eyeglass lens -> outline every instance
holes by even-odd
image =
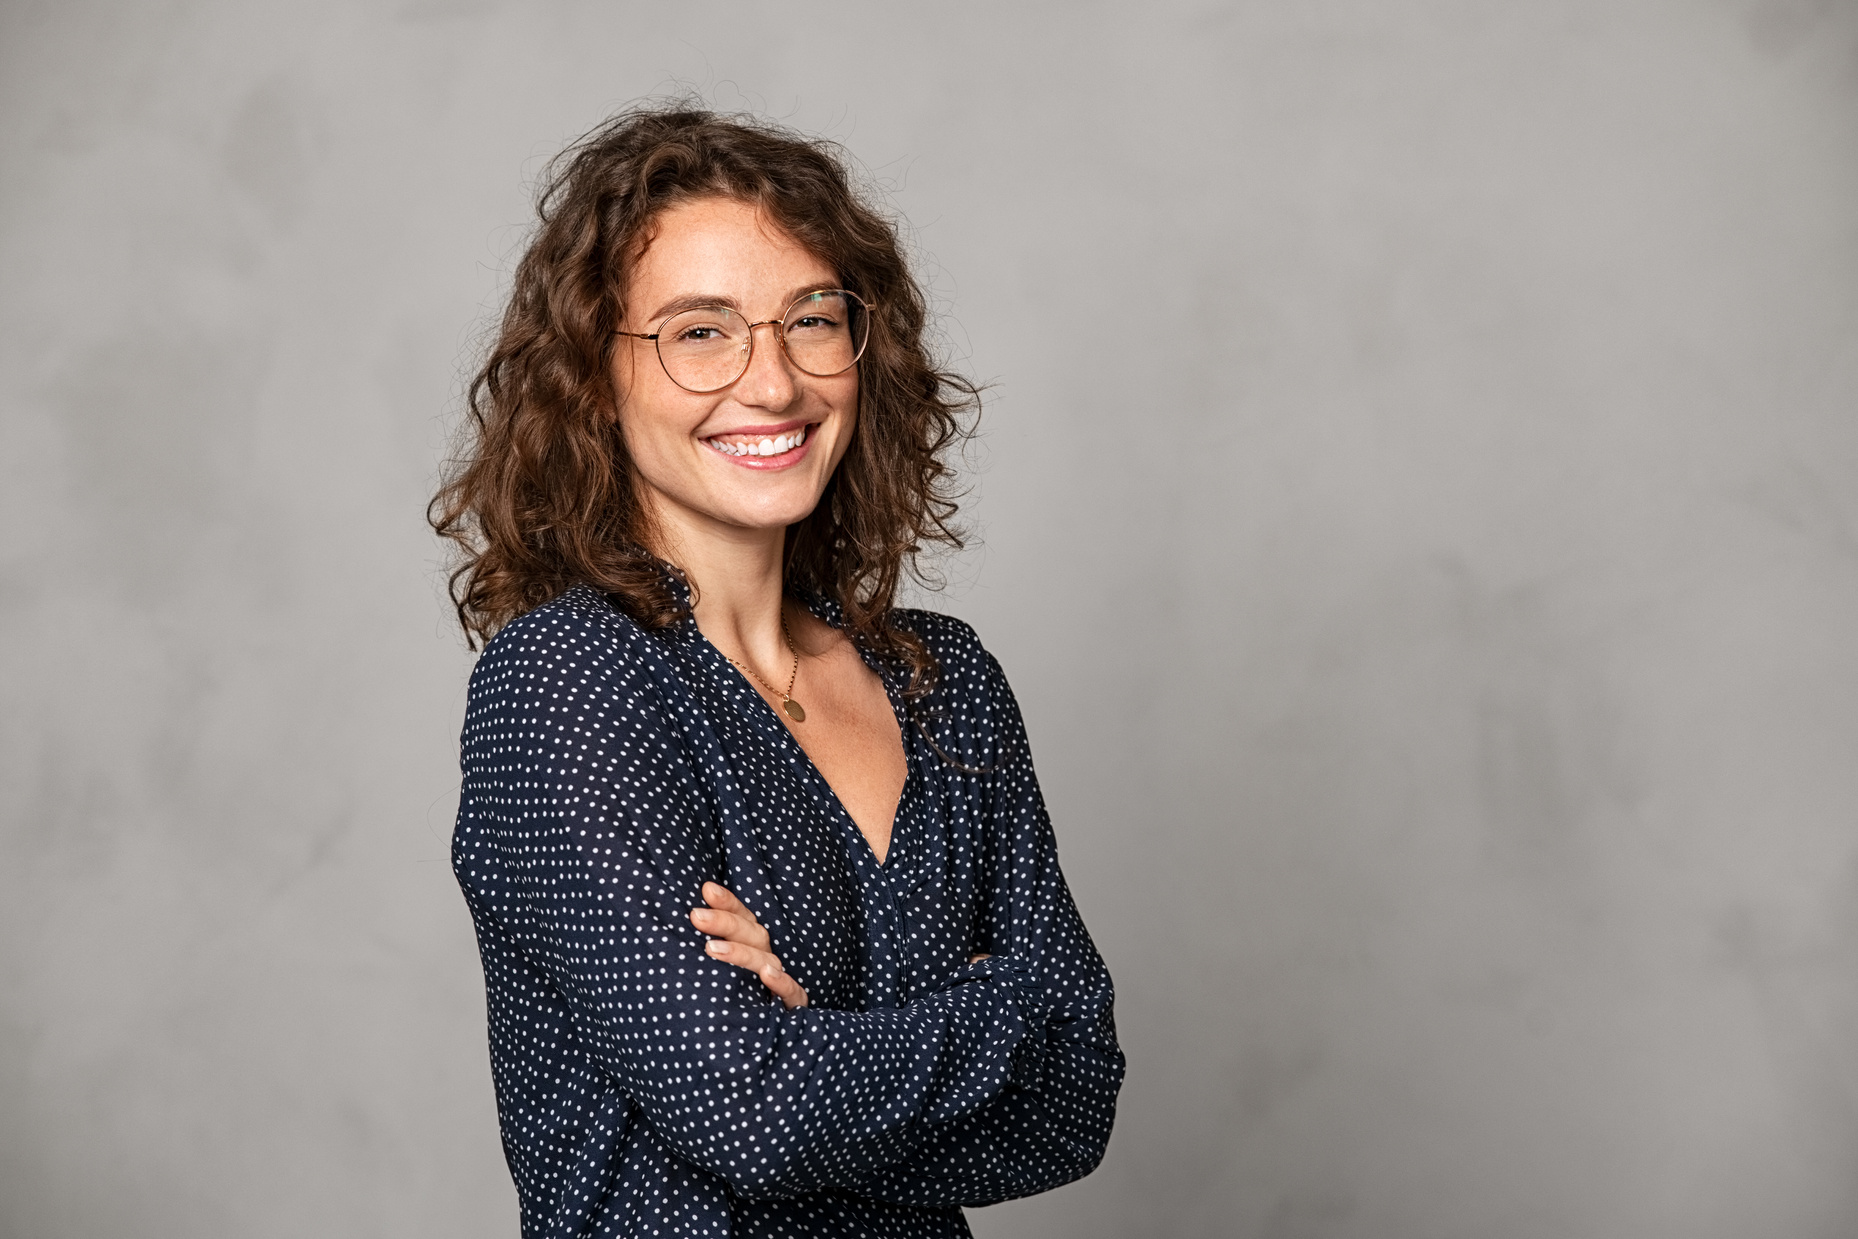
[[[714,306],[682,311],[659,326],[657,348],[667,375],[680,386],[699,392],[718,390],[735,382],[747,368],[753,344],[746,319],[726,307]],[[797,368],[816,377],[827,377],[847,371],[861,356],[869,335],[869,317],[862,302],[842,289],[806,294],[787,309],[778,328],[788,357]]]

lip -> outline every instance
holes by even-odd
[[[770,437],[788,432],[809,425],[818,425],[817,421],[800,418],[777,423],[744,425],[714,432],[708,435],[702,436],[705,440],[732,435]]]
[[[807,455],[814,442],[814,434],[820,423],[801,419],[795,419],[783,423],[737,427],[703,437],[707,454],[729,464],[749,469],[766,471],[784,469],[800,463]],[[763,437],[774,437],[803,427],[809,428],[805,440],[796,447],[786,452],[771,456],[731,456],[706,446],[709,439],[732,435]]]

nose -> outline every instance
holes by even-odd
[[[734,386],[734,396],[743,403],[778,411],[791,404],[797,393],[797,377],[780,339],[782,320],[766,320],[748,325],[751,343],[748,365]],[[758,344],[753,333],[763,326],[770,329],[770,338]]]

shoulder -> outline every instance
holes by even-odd
[[[980,649],[980,638],[971,625],[956,617],[939,612],[914,608],[897,608],[891,612],[895,625],[916,634],[940,653],[942,647],[954,650],[970,647]]]
[[[920,702],[918,717],[932,725],[935,740],[955,761],[984,767],[999,758],[1003,745],[1012,745],[1022,730],[1018,705],[998,661],[984,646],[974,629],[962,620],[932,611],[899,609],[895,622],[921,638],[937,661],[938,673],[934,689]]]
[[[486,645],[477,665],[473,680],[488,673],[507,673],[515,669],[561,669],[597,665],[625,655],[628,647],[644,634],[637,624],[588,586],[576,586],[505,625]]]
[[[577,586],[507,624],[486,646],[471,675],[468,714],[488,709],[503,713],[545,701],[556,704],[595,692],[608,697],[635,695],[654,679],[655,639],[590,587]]]
[[[901,608],[893,613],[896,625],[913,633],[923,641],[937,662],[940,671],[939,682],[963,696],[985,690],[996,680],[1004,681],[997,662],[984,646],[974,628],[963,620],[938,612],[909,608]]]

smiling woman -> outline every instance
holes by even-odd
[[[893,606],[897,582],[925,543],[955,541],[943,461],[975,390],[928,359],[923,304],[888,223],[858,200],[830,147],[758,123],[691,110],[636,110],[603,126],[557,162],[496,343],[471,392],[473,440],[431,509],[434,526],[462,551],[452,591],[466,633],[488,642],[470,683],[454,866],[473,916],[486,974],[493,1078],[525,1235],[965,1235],[960,1208],[1043,1191],[1089,1172],[1103,1155],[1122,1074],[1109,979],[1067,893],[1016,705],[997,664],[959,620]]]

